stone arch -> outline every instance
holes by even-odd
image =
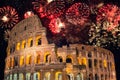
[[[30,65],[32,62],[32,56],[31,55],[27,55],[26,60],[26,65]]]
[[[95,80],[99,80],[99,78],[98,74],[95,74]]]
[[[17,74],[15,73],[13,77],[13,80],[17,80]]]
[[[51,56],[49,52],[46,52],[44,55],[44,62],[46,63],[51,62]]]
[[[31,74],[30,73],[26,73],[26,79],[24,80],[31,80]]]
[[[93,74],[91,72],[89,75],[89,80],[93,80]]]
[[[35,59],[36,62],[34,63],[39,64],[40,64],[40,54],[37,54],[35,58],[36,60]]]
[[[86,66],[87,64],[87,60],[84,56],[81,61],[81,64]]]
[[[56,72],[55,75],[55,80],[62,80],[62,72]]]
[[[59,62],[63,62],[63,60],[62,56],[59,56],[58,59]]]
[[[33,76],[33,80],[40,80],[40,73],[39,72],[35,72]]]
[[[51,76],[50,72],[46,72],[44,76],[44,80],[50,80],[50,74]]]
[[[19,63],[20,66],[23,66],[24,62],[24,56],[20,56]]]
[[[67,80],[74,80],[74,76],[73,73],[69,73],[68,75],[67,73]]]
[[[24,76],[23,73],[20,73],[19,76],[19,80],[24,80]]]
[[[83,74],[82,73],[78,73],[76,77],[76,80],[85,80],[83,78]]]
[[[66,63],[73,63],[73,60],[71,56],[67,56],[66,59]]]

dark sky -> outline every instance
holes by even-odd
[[[16,10],[18,11],[21,21],[23,18],[24,12],[26,12],[28,10],[33,10],[32,7],[32,1],[34,0],[0,0],[0,8],[4,7],[2,6],[7,6],[8,5],[13,7],[17,9]],[[6,51],[7,43],[4,39],[4,31],[1,27],[0,30],[0,80],[3,80],[4,74],[4,70],[5,62],[4,62],[6,55]],[[114,54],[115,58],[116,70],[118,79],[116,80],[120,80],[120,57],[119,59],[120,53],[120,49],[115,50],[117,49],[113,48],[115,49],[111,49],[111,46],[110,49]],[[116,4],[119,6],[120,4],[120,0],[106,0],[103,2],[107,3],[111,3]],[[86,2],[91,0],[81,0],[81,1]],[[76,0],[76,1],[80,1],[80,0]],[[99,1],[101,0],[97,0]]]

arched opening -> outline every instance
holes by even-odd
[[[62,80],[62,73],[60,72],[56,72],[55,76],[55,80]]]
[[[51,62],[51,56],[49,52],[46,52],[44,56],[44,62],[46,63]]]
[[[19,80],[24,80],[24,76],[23,73],[20,73],[19,76]]]
[[[12,69],[14,66],[14,57],[13,57],[11,58],[10,59]]]
[[[20,61],[19,59],[20,63],[19,61],[20,67],[24,65],[24,56],[20,56]]]
[[[96,73],[95,76],[95,80],[99,80],[99,77]]]
[[[20,42],[18,42],[16,46],[16,50],[20,50]]]
[[[82,58],[81,63],[82,65],[86,66],[87,65],[87,61],[86,58]]]
[[[12,74],[10,74],[10,80],[14,80],[12,78]]]
[[[101,80],[104,80],[104,77],[102,73],[101,76]]]
[[[58,57],[58,61],[60,62],[64,62],[63,61],[62,57]]]
[[[74,80],[74,78],[73,74],[68,74],[67,76],[67,80]]]
[[[14,66],[18,66],[18,57],[14,57]]]
[[[40,80],[40,74],[41,73],[37,72],[35,73],[34,74],[34,78],[33,76],[34,80]]]
[[[26,46],[26,41],[24,39],[22,42],[21,48],[24,49]]]
[[[94,59],[94,67],[97,68],[98,67],[98,63],[97,59]]]
[[[93,74],[91,72],[89,75],[89,80],[93,80]]]
[[[90,58],[92,57],[92,53],[90,51],[88,54],[89,59]]]
[[[30,73],[26,73],[26,80],[32,80],[30,79],[31,77],[30,78],[31,74]]]
[[[28,40],[28,46],[31,47],[33,46],[33,40],[34,39],[30,38]]]
[[[17,80],[17,74],[14,74],[14,79],[12,80]]]
[[[50,72],[46,72],[44,78],[44,80],[50,80]]]
[[[28,55],[26,58],[26,65],[30,65],[32,62],[31,55]]]
[[[37,54],[36,59],[36,64],[40,64],[40,54]]]
[[[90,59],[88,59],[88,62],[89,66],[88,64],[89,68],[92,68],[92,60]]]
[[[41,36],[37,36],[36,39],[36,45],[41,45]]]
[[[85,80],[83,78],[83,74],[79,73],[78,75],[77,73],[76,80]]]
[[[66,63],[72,63],[72,59],[69,57],[66,58]]]

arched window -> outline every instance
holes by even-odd
[[[56,72],[55,76],[55,80],[62,80],[62,73],[60,72]]]
[[[33,40],[34,39],[30,38],[28,40],[28,46],[31,47],[33,46]]]
[[[44,55],[44,62],[46,63],[51,62],[51,57],[49,52],[46,52]]]
[[[44,80],[50,80],[50,72],[46,72],[48,73],[45,73],[44,78]]]
[[[77,80],[85,80],[83,78],[83,74],[79,74],[81,73],[77,74],[76,79]]]
[[[10,80],[14,80],[12,78],[12,74],[10,74]]]
[[[102,73],[101,76],[101,80],[104,80],[104,77]]]
[[[26,58],[26,65],[30,65],[32,61],[31,56],[32,55],[28,55]]]
[[[98,63],[97,59],[94,59],[94,67],[97,68],[98,64]]]
[[[67,55],[66,62],[67,63],[72,63],[72,58],[68,56]]]
[[[18,66],[18,57],[14,57],[14,66]]]
[[[92,53],[90,52],[88,52],[88,57],[91,58],[92,57]]]
[[[34,80],[40,80],[40,74],[41,73],[37,72],[35,73],[34,74],[34,78],[33,76]]]
[[[20,63],[19,61],[20,66],[23,66],[24,62],[24,56],[20,56],[20,61],[19,59]]]
[[[9,70],[10,67],[10,62],[11,64],[10,59],[9,57],[7,60],[7,61],[6,65]]]
[[[37,54],[36,59],[36,64],[40,64],[40,54]]]
[[[32,80],[30,79],[31,77],[30,78],[31,74],[30,73],[26,73],[26,80]]]
[[[22,42],[22,46],[21,46],[23,50],[26,46],[26,41],[24,39]]]
[[[23,73],[20,73],[19,76],[19,80],[24,80],[24,76]]]
[[[36,39],[36,45],[41,45],[41,36],[37,36]]]
[[[18,42],[16,46],[16,50],[20,50],[20,42]]]
[[[63,61],[62,57],[58,57],[59,62],[63,62]]]
[[[99,80],[99,77],[96,73],[95,76],[95,80]],[[105,78],[105,80],[106,80],[106,79]]]
[[[14,74],[14,79],[12,80],[17,80],[17,74]]]
[[[68,74],[67,76],[67,80],[74,80],[74,78],[73,74]]]
[[[87,65],[87,61],[86,58],[82,58],[82,62],[81,60],[82,65],[86,65],[85,66]]]
[[[104,60],[103,61],[104,68],[107,68],[107,62],[108,61]]]
[[[92,60],[90,59],[88,59],[88,62],[89,66],[88,64],[89,68],[92,68]]]
[[[13,57],[11,58],[10,59],[12,69],[14,66],[14,57]]]
[[[93,74],[91,72],[89,75],[89,80],[93,80]]]

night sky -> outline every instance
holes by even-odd
[[[34,13],[32,2],[35,0],[0,0],[0,8],[1,8],[8,5],[13,7],[14,8],[15,8],[18,13],[19,17],[20,15],[19,20],[22,20],[24,17],[24,13],[29,10],[32,10]],[[0,27],[0,80],[3,80],[4,74],[5,61],[4,61],[6,57],[6,52],[7,42],[4,38],[4,33],[5,35],[4,31],[5,29]],[[111,47],[107,48],[112,51],[114,55],[115,59],[116,68],[117,80],[120,80],[120,57],[119,59],[120,53],[120,48],[118,49],[117,50],[115,46],[115,48]],[[112,3],[117,5],[120,6],[120,0],[106,0],[103,2],[108,3]],[[77,1],[86,2],[91,0],[75,0]],[[62,43],[63,42],[65,41],[61,41],[61,45]],[[99,1],[101,0],[97,0]]]

